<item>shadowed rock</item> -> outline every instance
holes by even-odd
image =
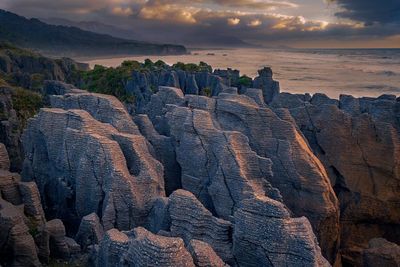
[[[125,266],[123,265],[118,265],[123,261],[124,255],[128,249],[129,239],[127,235],[121,232],[116,229],[112,229],[107,231],[103,239],[100,243],[98,254],[96,256],[96,266],[112,267],[117,266]]]
[[[397,245],[386,240],[382,238],[376,238],[369,241],[369,247],[363,251],[363,266],[368,267],[380,266],[391,267],[395,267],[400,266],[400,247]]]
[[[0,143],[0,169],[5,170],[9,170],[10,168],[10,163],[8,154],[6,148],[4,144]]]
[[[29,233],[29,229],[25,223],[23,211],[10,203],[0,198],[0,258],[1,262],[11,266],[41,266],[37,254],[34,240]]]
[[[100,222],[100,220],[96,213],[92,213],[83,217],[79,227],[79,229],[75,239],[81,246],[84,251],[87,247],[91,245],[99,244],[99,243],[102,239],[104,235],[104,231],[103,227]]]

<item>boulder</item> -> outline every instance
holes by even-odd
[[[104,231],[103,227],[100,222],[100,220],[96,213],[91,213],[91,214],[84,216],[81,221],[75,240],[79,243],[83,250],[86,250],[88,246],[92,245],[99,244],[102,239],[104,235]]]
[[[227,266],[215,252],[209,244],[205,242],[198,240],[194,239],[189,242],[189,243],[187,247],[193,258],[194,262],[197,267],[223,267]]]

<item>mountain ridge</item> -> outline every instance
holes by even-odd
[[[4,41],[8,41],[21,47],[33,49],[50,56],[63,56],[76,57],[80,56],[117,55],[150,55],[181,54],[187,53],[186,49],[183,45],[162,44],[158,44],[135,41],[87,31],[74,27],[51,25],[43,22],[36,18],[28,19],[11,12],[0,9],[0,40]]]

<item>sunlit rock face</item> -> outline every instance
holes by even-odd
[[[325,252],[333,258],[335,254],[339,232],[338,221],[338,204],[327,175],[321,163],[313,154],[303,136],[291,122],[281,119],[269,108],[261,107],[252,99],[243,95],[220,93],[218,97],[212,98],[190,95],[175,98],[175,106],[171,101],[166,103],[163,113],[159,107],[157,116],[152,116],[158,130],[174,139],[178,163],[182,170],[182,187],[191,192],[213,213],[226,220],[231,220],[241,201],[251,196],[255,191],[257,195],[264,195],[276,200],[282,201],[298,216],[307,216],[315,229]],[[175,92],[175,88],[164,88],[151,98],[156,103],[162,103],[157,99],[166,99]],[[149,106],[155,105],[150,101]]]
[[[92,105],[98,99],[100,107],[109,97],[94,95],[90,98],[86,95],[80,95],[80,99],[88,101],[81,103],[81,110],[42,109],[38,116],[31,121],[23,137],[26,156],[23,173],[24,180],[34,180],[38,185],[47,216],[53,218],[60,218],[73,228],[78,226],[81,218],[93,212],[97,213],[106,229],[116,227],[127,230],[139,225],[143,225],[150,210],[154,197],[164,196],[163,166],[150,153],[149,144],[143,136],[135,134],[136,127],[127,115],[125,118],[127,123],[130,122],[132,134],[121,132],[109,124],[98,121],[91,116],[83,107],[91,111]],[[106,102],[119,112],[112,113],[115,117],[101,115],[100,119],[112,123],[121,123],[121,113],[119,107],[112,104],[113,101],[121,105],[117,100],[113,98],[111,102]],[[126,130],[129,124],[120,125],[120,130]],[[75,96],[66,96],[66,102]]]
[[[370,239],[376,237],[384,237],[394,242],[399,242],[400,238],[399,232],[400,210],[399,202],[400,194],[400,179],[399,157],[400,153],[399,120],[399,103],[394,96],[382,96],[378,98],[362,98],[358,99],[350,96],[341,96],[339,101],[330,99],[321,95],[313,96],[310,101],[302,101],[298,96],[283,94],[272,104],[276,107],[284,107],[289,109],[298,126],[307,138],[310,145],[327,170],[333,187],[340,201],[341,213],[341,252],[343,256],[343,261],[352,264],[361,264],[361,250],[367,247]]]

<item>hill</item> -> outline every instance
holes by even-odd
[[[127,55],[182,54],[186,53],[185,47],[180,45],[160,44],[147,43],[119,38],[113,37],[109,35],[101,34],[83,30],[75,27],[50,25],[37,19],[29,19],[4,10],[0,10],[0,40],[10,42],[18,46],[37,50],[44,54],[52,56],[67,56],[71,57],[82,56],[117,55]]]

